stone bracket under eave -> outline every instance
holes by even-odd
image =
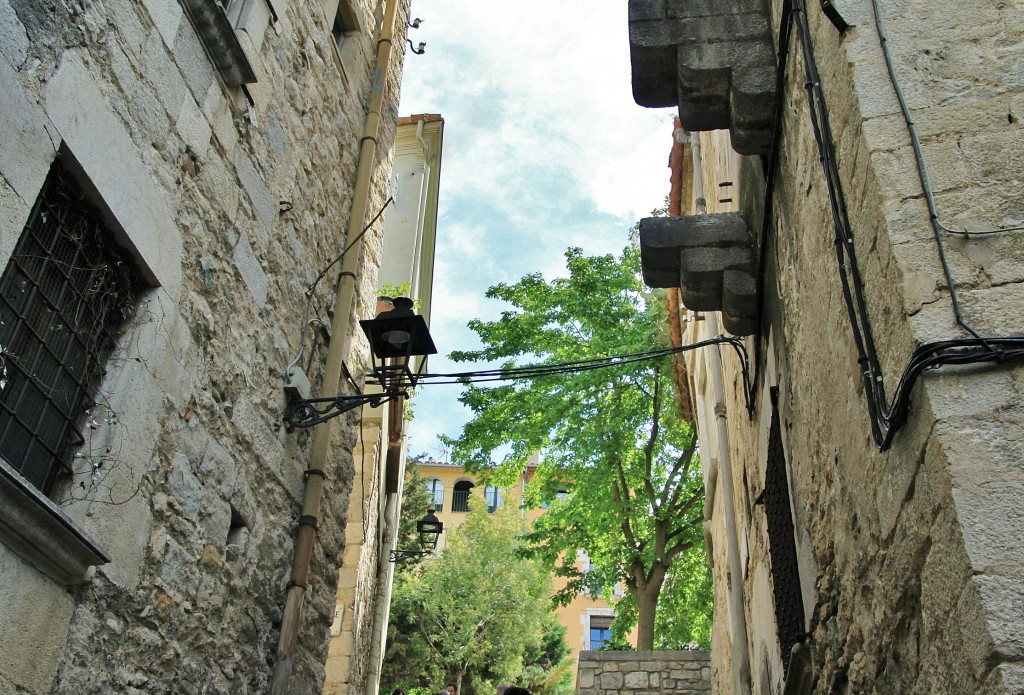
[[[721,311],[724,328],[733,335],[750,335],[756,331],[758,314],[757,266],[751,232],[739,213],[728,212],[680,217],[662,217],[641,219],[639,231],[643,280],[650,287],[662,288],[679,287],[682,304],[692,311]]]
[[[634,100],[643,107],[678,106],[681,125],[687,132],[730,129],[733,149],[744,155],[762,155],[768,153],[772,136],[776,90],[776,62],[767,6],[764,0],[629,0],[629,34]]]

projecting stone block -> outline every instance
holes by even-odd
[[[640,223],[641,258],[644,282],[651,287],[679,287],[682,301],[687,308],[697,311],[722,311],[724,328],[735,335],[749,335],[756,330],[758,304],[756,274],[756,262],[751,235],[742,217],[737,212],[681,217],[645,218]]]
[[[743,154],[766,154],[770,145],[775,99],[775,57],[767,8],[761,0],[629,0],[629,29],[634,101],[643,106],[658,107],[678,105],[682,126],[689,132],[729,128],[734,149]]]

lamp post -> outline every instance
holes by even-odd
[[[443,524],[435,515],[433,509],[428,509],[426,515],[417,522],[417,531],[419,535],[420,548],[413,550],[403,550],[395,549],[391,550],[389,561],[393,563],[399,562],[416,557],[432,554],[435,550],[440,536],[443,530]]]
[[[309,428],[363,405],[378,407],[385,402],[408,396],[407,390],[415,385],[426,363],[426,359],[421,359],[415,373],[411,365],[414,357],[424,357],[437,352],[423,317],[415,314],[412,299],[400,297],[393,300],[394,308],[370,320],[361,320],[360,324],[370,344],[372,359],[372,377],[381,388],[382,392],[293,400],[288,406],[284,418],[290,428]]]

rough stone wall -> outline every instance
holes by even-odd
[[[649,695],[653,693],[671,694],[676,693],[711,693],[710,653],[700,651],[630,652],[598,651],[583,651],[579,658],[576,691],[577,695]]]
[[[191,24],[175,0],[36,3],[26,0],[0,0],[0,174],[0,261],[5,265],[51,162],[61,149],[83,169],[148,281],[112,358],[75,478],[59,494],[66,512],[114,557],[87,585],[67,592],[0,547],[0,691],[18,693],[256,693],[266,691],[277,642],[310,437],[283,429],[282,373],[298,352],[308,284],[343,249],[366,107],[380,6],[376,0],[353,3],[365,20],[364,63],[342,76],[331,46],[331,22],[318,2],[273,1],[278,21],[252,40],[258,81],[246,95],[219,82]],[[357,413],[337,421],[292,680],[292,692],[317,693],[322,682],[352,476]],[[368,210],[373,215],[386,199],[402,60],[399,50],[386,76],[382,129]],[[352,322],[372,315],[381,242],[377,228],[368,234]],[[329,273],[314,294],[313,312],[329,323],[336,276]],[[309,334],[306,354],[316,388],[325,355],[324,336]],[[347,364],[351,374],[362,374],[366,341],[356,338]],[[408,3],[401,0],[397,28],[404,28]]]
[[[765,444],[771,412],[767,388],[778,385],[783,440],[789,472],[815,693],[1024,693],[1024,561],[1024,518],[1018,510],[1024,486],[1024,414],[1021,410],[1024,369],[1011,363],[926,372],[914,390],[910,419],[884,454],[872,442],[857,358],[839,283],[829,207],[807,110],[803,63],[798,42],[791,50],[783,101],[782,143],[765,285],[766,361],[755,395],[756,416],[748,421],[733,360],[725,359],[728,419],[742,568],[728,568],[722,500],[712,497],[716,577],[715,689],[728,691],[733,677],[725,593],[729,572],[742,572],[754,692],[777,692],[784,679],[777,645],[764,511],[757,501],[764,485]],[[908,135],[884,66],[869,2],[841,3],[854,28],[840,35],[812,2],[808,12],[872,326],[890,397],[913,349],[924,342],[966,336],[955,322]],[[1020,68],[1024,23],[1019,6],[998,1],[964,4],[914,1],[881,4],[889,43],[922,143],[941,218],[951,228],[979,230],[1024,224],[1020,191],[1024,144],[1020,122],[1024,101]],[[968,239],[944,234],[945,247],[967,321],[986,335],[1024,335],[1024,235],[1007,232]],[[707,134],[704,185],[709,192],[744,169],[728,162],[720,136]],[[709,365],[691,361],[706,420],[713,424],[714,402],[700,379]],[[781,3],[774,2],[772,16],[777,31]],[[709,202],[709,212],[736,209]]]

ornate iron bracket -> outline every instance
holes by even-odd
[[[378,407],[384,403],[408,395],[402,391],[394,391],[382,393],[295,400],[289,404],[284,417],[290,431],[296,428],[308,428],[320,424],[351,410],[367,405]]]
[[[411,559],[417,557],[429,555],[434,551],[430,550],[404,550],[392,549],[390,552],[389,562],[396,563]]]

